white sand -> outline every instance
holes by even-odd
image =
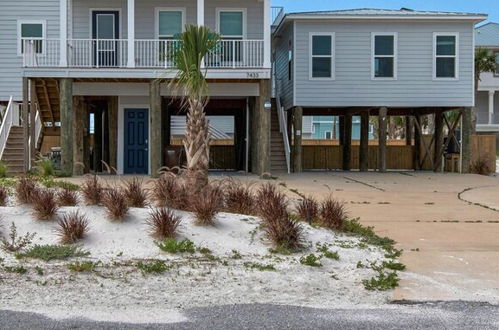
[[[90,231],[80,245],[92,254],[86,259],[100,262],[93,273],[72,273],[65,266],[71,261],[55,261],[47,263],[35,260],[16,260],[10,253],[0,250],[5,265],[22,265],[30,270],[24,275],[6,272],[0,267],[0,309],[31,311],[57,318],[70,317],[85,317],[97,320],[110,320],[136,322],[174,322],[184,320],[180,310],[187,308],[227,304],[268,303],[321,307],[363,307],[384,304],[389,298],[390,292],[373,292],[365,290],[361,281],[375,275],[375,271],[356,267],[359,260],[366,264],[373,261],[384,261],[383,252],[373,246],[367,249],[331,247],[330,251],[338,251],[341,260],[320,259],[324,267],[316,268],[300,264],[299,257],[312,253],[319,255],[316,249],[316,242],[338,244],[337,240],[359,243],[358,239],[337,234],[333,232],[304,225],[308,249],[298,254],[283,256],[268,253],[269,246],[262,235],[257,218],[223,213],[219,214],[216,227],[200,227],[193,225],[192,216],[186,212],[178,212],[182,217],[179,239],[188,238],[198,246],[209,248],[220,261],[211,261],[199,254],[192,255],[172,255],[161,251],[147,234],[148,228],[145,223],[149,209],[131,209],[125,221],[121,223],[107,221],[103,207],[90,207],[82,206],[78,208],[61,208],[59,214],[78,209],[90,219]],[[20,235],[29,231],[37,234],[33,244],[56,244],[58,239],[56,234],[57,222],[40,222],[33,219],[30,208],[25,206],[11,206],[0,209],[3,220],[3,236],[7,238],[10,223],[14,221]],[[144,274],[135,267],[139,260],[164,259],[173,269],[159,275]],[[244,267],[245,261],[274,265],[277,271],[261,271]],[[230,258],[234,249],[244,257],[240,259]],[[44,268],[44,276],[36,275],[35,266]]]

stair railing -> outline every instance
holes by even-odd
[[[36,108],[35,123],[34,122],[35,128],[35,137],[34,141],[35,149],[36,150],[41,137],[42,129],[42,123],[41,116],[39,110],[38,104],[36,104]],[[34,159],[35,155],[31,155],[31,152],[32,148],[30,148],[29,155],[29,160],[30,168],[33,163],[32,160]],[[30,147],[32,142],[32,138],[30,135],[28,138],[28,144]]]
[[[11,96],[0,127],[0,158],[1,160],[9,137],[10,131],[16,120],[19,121],[19,113],[18,104],[13,101],[13,97]],[[14,118],[16,113],[13,113],[17,111],[17,118]]]
[[[283,107],[281,103],[280,94],[279,81],[276,79],[274,79],[275,83],[275,94],[277,111],[279,122],[279,126],[280,132],[283,138],[284,149],[287,168],[288,174],[291,173],[291,166],[290,161],[291,147],[289,141],[287,126],[287,117]]]

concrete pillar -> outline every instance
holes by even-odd
[[[369,149],[368,151],[369,135],[369,112],[364,110],[361,114],[361,131],[360,136],[359,159],[359,168],[362,173],[368,171],[369,164],[368,163],[368,157]]]
[[[73,107],[74,111],[73,126],[74,137],[73,140],[73,175],[80,176],[84,174],[84,131],[86,115],[85,114],[85,107],[83,97],[79,96],[73,96]]]
[[[380,172],[386,172],[387,167],[386,162],[386,145],[387,123],[387,107],[383,107],[379,109],[379,140],[378,163],[378,167]]]
[[[59,80],[60,100],[61,133],[60,143],[61,149],[61,168],[64,173],[73,176],[73,141],[74,137],[73,122],[73,80],[68,78],[63,78]]]
[[[435,171],[442,171],[442,152],[444,141],[443,131],[444,123],[443,112],[439,111],[435,113],[435,128],[434,137],[435,141],[434,154],[434,162],[435,166],[434,167]]]
[[[296,174],[302,172],[302,141],[303,111],[303,107],[295,107],[293,110],[293,118],[294,136],[293,153],[292,151],[293,161],[293,170]]]
[[[471,158],[472,146],[471,146],[473,130],[472,119],[472,115],[471,108],[464,108],[460,111],[462,111],[461,147],[461,173],[470,173],[471,167]]]
[[[257,140],[252,142],[256,143],[257,163],[258,174],[261,175],[265,173],[270,173],[270,150],[271,128],[271,113],[270,109],[266,109],[266,103],[270,101],[270,80],[260,80],[259,85],[259,95],[257,98],[257,105],[256,103],[258,133]]]
[[[351,169],[351,153],[352,131],[352,115],[347,113],[344,117],[344,128],[343,151],[343,170],[346,171],[350,171]]]
[[[421,134],[419,130],[421,126],[422,122],[421,117],[420,115],[415,115],[414,122],[415,126],[414,135],[414,139],[415,143],[414,144],[415,148],[414,155],[414,169],[417,170],[421,170],[420,161],[421,163]]]
[[[150,123],[149,127],[150,135],[149,147],[151,164],[150,165],[152,177],[159,177],[158,171],[162,166],[162,156],[163,152],[162,143],[162,131],[161,108],[160,81],[155,79],[150,82],[150,112],[149,119]]]

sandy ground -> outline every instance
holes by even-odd
[[[82,259],[96,262],[97,266],[92,273],[73,273],[66,268],[69,261],[44,262],[31,260],[16,260],[13,255],[0,250],[4,266],[24,266],[29,272],[24,275],[8,272],[0,266],[0,309],[38,312],[54,318],[83,317],[99,320],[139,323],[144,322],[173,322],[182,321],[182,315],[177,311],[187,308],[232,304],[269,303],[327,308],[337,308],[341,306],[379,306],[389,301],[390,293],[366,291],[361,281],[376,275],[372,269],[356,267],[359,261],[365,264],[385,261],[384,252],[375,247],[358,248],[359,239],[304,225],[305,251],[287,256],[272,254],[259,226],[260,222],[257,218],[224,213],[218,214],[216,227],[200,227],[194,225],[191,213],[178,212],[182,217],[179,240],[189,238],[196,246],[210,249],[213,257],[197,253],[193,255],[174,255],[162,252],[148,235],[148,228],[145,223],[149,209],[132,209],[123,223],[107,221],[104,207],[82,207],[78,208],[90,220],[90,231],[81,244],[82,248],[90,252],[90,256]],[[15,223],[19,233],[36,232],[34,244],[57,244],[56,222],[41,222],[33,219],[31,208],[24,206],[0,208],[0,213],[4,219],[4,236],[11,222]],[[300,257],[313,253],[317,255],[317,243],[329,243],[329,251],[338,251],[340,260],[321,258],[322,267],[318,268],[304,265],[299,262]],[[172,268],[161,275],[144,274],[135,267],[139,261],[148,262],[153,260],[163,260]],[[276,271],[262,271],[246,266],[247,262],[274,266]],[[59,216],[76,208],[61,208]],[[233,258],[234,250],[241,254],[241,259]],[[36,273],[36,267],[43,269],[43,275]]]
[[[391,299],[400,300],[467,300],[499,303],[499,230],[499,176],[464,175],[447,173],[419,172],[360,173],[356,172],[307,172],[298,175],[278,174],[275,182],[284,185],[290,197],[299,198],[290,190],[297,189],[301,194],[311,195],[321,198],[330,194],[346,202],[351,216],[360,218],[363,224],[375,227],[378,233],[395,239],[404,251],[402,262],[407,265],[407,271],[403,273],[400,287],[395,291]],[[254,176],[234,173],[232,175],[242,180],[260,183],[264,182]],[[212,178],[217,179],[225,174],[213,174]],[[81,182],[81,178],[74,178],[74,182]],[[117,178],[109,178],[110,182],[116,182]]]

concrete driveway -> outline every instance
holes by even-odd
[[[332,193],[336,198],[346,201],[351,217],[359,217],[363,224],[375,227],[377,233],[391,237],[398,242],[398,247],[405,250],[401,261],[407,265],[407,271],[402,273],[401,285],[393,294],[394,300],[466,300],[499,302],[499,218],[499,178],[474,175],[442,174],[419,172],[385,173],[333,172],[328,173],[316,172],[297,175],[280,175],[278,182],[286,182],[287,190],[296,189],[302,193],[319,197]]]

